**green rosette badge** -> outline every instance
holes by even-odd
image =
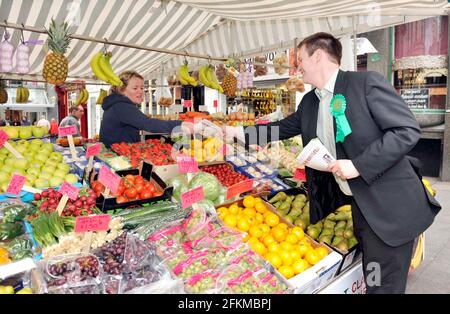
[[[340,142],[344,142],[345,137],[352,133],[351,128],[345,115],[346,105],[346,100],[343,94],[336,94],[332,99],[330,105],[331,112],[335,119],[336,123],[336,143]]]

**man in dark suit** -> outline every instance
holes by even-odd
[[[408,107],[390,84],[380,74],[373,72],[346,72],[339,70],[343,50],[339,41],[328,33],[318,33],[305,38],[299,45],[299,66],[304,82],[316,87],[304,96],[296,112],[290,116],[278,122],[245,130],[234,128],[226,128],[227,136],[238,137],[248,145],[255,144],[263,145],[269,141],[288,138],[301,134],[305,147],[311,139],[319,138],[336,160],[330,164],[328,172],[316,170],[306,167],[307,185],[310,201],[311,222],[315,223],[343,204],[351,203],[355,233],[363,251],[363,265],[366,282],[367,293],[404,293],[415,238],[430,226],[441,207],[426,190],[406,154],[414,147],[420,137],[420,128]]]

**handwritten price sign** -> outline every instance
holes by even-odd
[[[0,131],[0,147],[4,146],[5,142],[9,139],[9,137],[5,131],[1,130]]]
[[[297,168],[294,174],[294,179],[301,181],[306,181],[306,174],[304,169]]]
[[[192,107],[192,100],[184,100],[184,106],[185,108],[189,108]]]
[[[69,135],[72,135],[77,134],[77,130],[76,126],[69,126],[65,127],[60,127],[59,130],[59,136],[62,137]]]
[[[196,203],[204,199],[205,198],[203,188],[201,186],[181,194],[181,198],[183,210],[184,209],[193,205],[192,204]]]
[[[253,187],[253,180],[249,179],[251,180],[246,180],[238,183],[228,188],[226,198],[228,199],[245,192],[250,191]]]
[[[19,194],[23,187],[25,183],[26,179],[24,176],[22,176],[14,174],[11,180],[6,192],[15,195],[19,195]]]
[[[70,199],[75,200],[77,199],[79,192],[79,188],[76,187],[72,185],[67,182],[63,182],[59,190],[63,195],[67,195]]]
[[[101,214],[103,215],[87,216],[80,216],[76,218],[75,225],[75,232],[77,233],[95,231],[105,231],[109,230],[109,224],[111,217],[109,214]]]
[[[180,173],[193,173],[199,171],[198,164],[194,158],[193,157],[185,156],[178,156],[177,159],[178,168]]]
[[[213,101],[213,106],[214,108],[218,108],[218,101],[216,100]]]
[[[121,181],[121,177],[115,173],[113,172],[107,167],[103,165],[100,169],[98,177],[98,181],[104,185],[107,188],[114,193],[116,193],[119,185]]]
[[[94,156],[100,153],[101,151],[101,144],[95,144],[88,147],[87,146],[86,153],[86,158],[88,158],[92,156]]]

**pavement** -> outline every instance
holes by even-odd
[[[409,275],[406,290],[407,294],[450,294],[450,182],[442,182],[437,178],[431,178],[427,177],[432,187],[437,193],[436,198],[442,206],[442,209],[436,217],[434,222],[431,226],[425,233],[425,258],[419,267],[413,273]]]

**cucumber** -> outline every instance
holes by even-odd
[[[170,210],[174,210],[179,208],[179,206],[180,205],[171,203],[172,204],[157,205],[146,207],[139,209],[135,210],[132,212],[120,216],[118,216],[122,218],[122,221],[125,221],[129,219],[136,218],[149,215],[149,214],[153,214]]]

